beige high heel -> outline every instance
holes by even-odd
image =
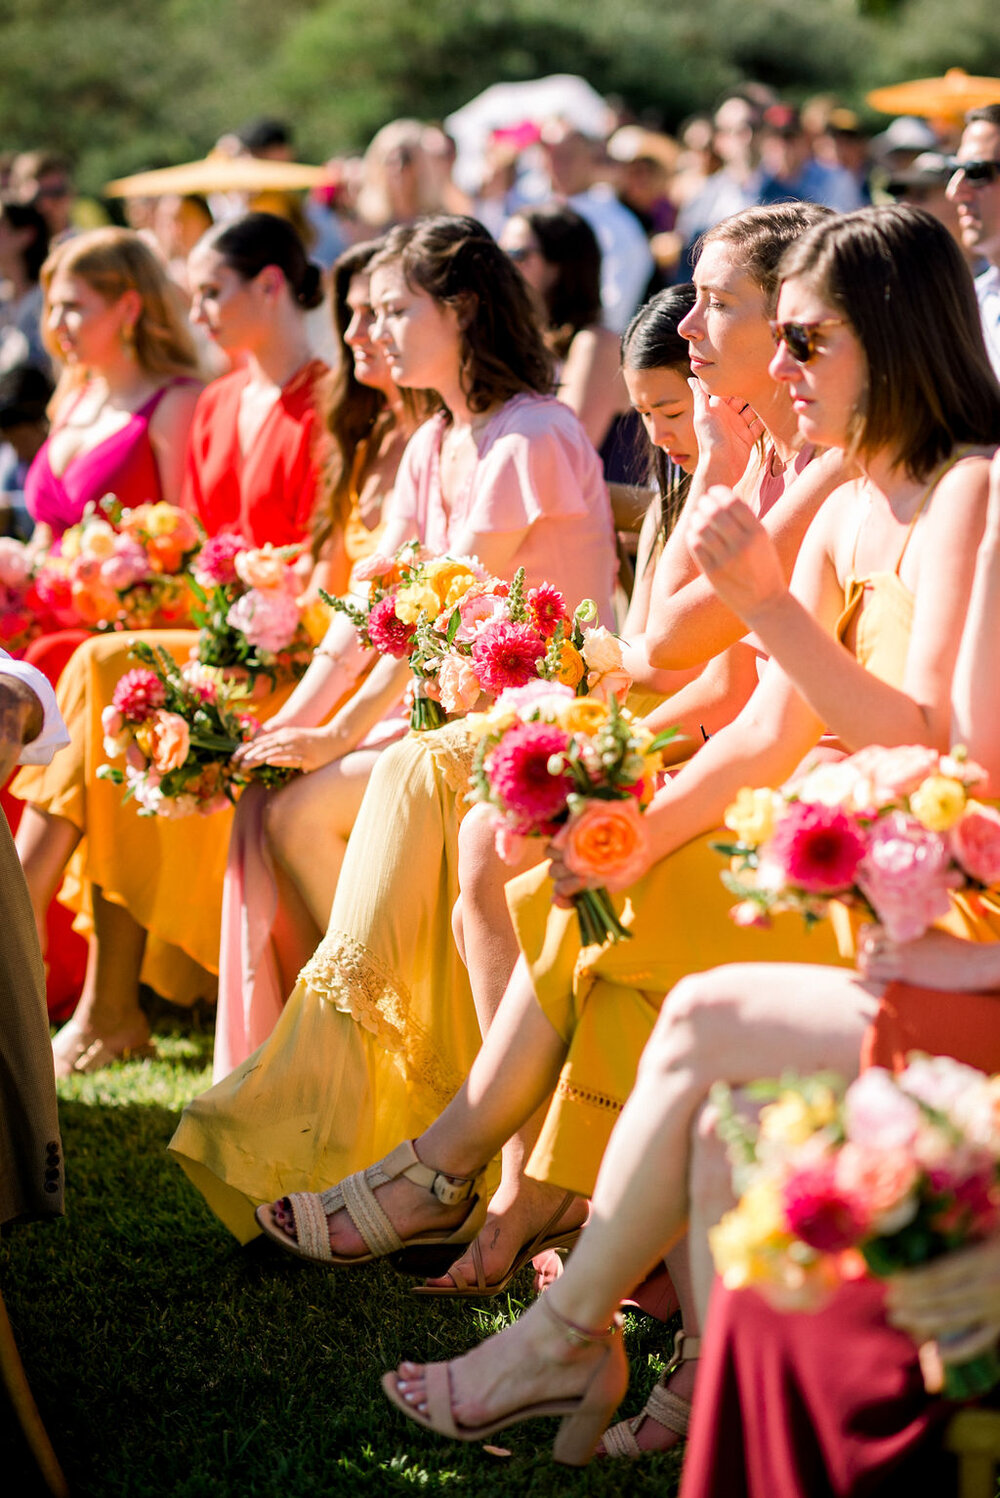
[[[640,1413],[609,1428],[603,1435],[603,1455],[610,1458],[622,1458],[636,1460],[648,1454],[639,1445],[636,1437],[645,1419],[651,1419],[665,1429],[683,1438],[687,1436],[691,1414],[691,1402],[671,1392],[667,1385],[671,1376],[683,1362],[698,1359],[701,1348],[701,1339],[691,1336],[681,1330],[676,1333],[671,1359],[651,1391]]]
[[[538,1303],[572,1347],[604,1344],[604,1353],[582,1394],[575,1397],[533,1403],[519,1407],[496,1420],[476,1426],[459,1426],[452,1411],[449,1363],[425,1364],[426,1414],[405,1401],[399,1389],[397,1372],[384,1374],[381,1385],[388,1399],[412,1421],[441,1435],[464,1442],[479,1442],[513,1425],[545,1416],[563,1416],[553,1447],[553,1460],[565,1465],[584,1466],[590,1461],[609,1418],[620,1402],[628,1385],[628,1368],[621,1335],[622,1319],[617,1312],[609,1328],[595,1331],[577,1326],[554,1309],[546,1295]]]

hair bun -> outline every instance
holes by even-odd
[[[306,264],[296,296],[296,303],[305,310],[311,310],[319,306],[324,298],[324,288],[322,282],[322,271],[316,263],[310,261]]]

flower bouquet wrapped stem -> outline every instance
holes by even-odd
[[[295,772],[267,765],[249,771],[232,765],[234,751],[259,731],[259,721],[243,711],[247,696],[245,687],[227,681],[222,671],[192,661],[179,668],[166,651],[139,641],[130,650],[143,667],[129,672],[119,681],[111,704],[102,715],[105,752],[110,759],[125,756],[125,770],[108,764],[98,767],[98,777],[126,787],[126,799],[135,798],[140,815],[178,817],[198,812],[206,815],[233,802],[241,788],[253,777],[270,786],[281,785]]]
[[[729,1288],[756,1287],[780,1309],[813,1309],[837,1283],[867,1271],[886,1281],[990,1238],[1000,1229],[1000,1081],[946,1057],[914,1057],[898,1077],[880,1068],[869,1069],[842,1094],[827,1075],[755,1084],[750,1094],[767,1101],[755,1129],[735,1114],[727,1087],[713,1088],[720,1134],[728,1144],[739,1202],[709,1234],[716,1268]],[[1000,1382],[995,1327],[972,1326],[952,1331],[938,1342],[946,1398],[965,1399],[983,1394]]]
[[[479,740],[469,800],[490,804],[496,812],[496,852],[508,862],[518,861],[525,837],[545,837],[557,850],[568,868],[591,885],[573,897],[584,946],[628,939],[631,934],[617,916],[606,886],[626,887],[644,869],[648,842],[640,813],[652,796],[661,763],[660,750],[673,735],[674,729],[655,737],[612,699],[576,698],[571,688],[556,682],[538,681],[503,692],[490,712],[469,719]]]

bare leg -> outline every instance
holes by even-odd
[[[856,1072],[862,1034],[877,1005],[876,991],[845,970],[786,965],[741,964],[685,979],[669,993],[640,1065],[636,1086],[612,1135],[595,1188],[589,1225],[562,1275],[548,1292],[558,1313],[580,1326],[596,1329],[607,1326],[621,1298],[682,1235],[688,1211],[689,1134],[713,1080],[722,1077],[739,1084],[791,1068],[804,1072],[832,1068],[849,1077]],[[451,1365],[456,1417],[471,1422],[507,1412],[531,1400],[568,1391],[564,1347],[546,1319],[533,1308],[513,1327]],[[400,1370],[400,1388],[417,1407],[424,1405],[423,1377],[420,1365],[404,1364]],[[574,1362],[579,1390],[588,1379],[598,1349],[589,1349]]]
[[[99,887],[93,887],[94,934],[89,946],[87,971],[81,998],[74,1015],[53,1041],[57,1077],[69,1075],[76,1069],[98,1069],[85,1065],[84,1056],[96,1044],[104,1047],[92,1055],[99,1065],[144,1046],[149,1040],[149,1026],[138,1000],[139,978],[147,934],[124,908],[105,899]]]
[[[554,1088],[566,1050],[561,1039],[536,1002],[525,966],[519,962],[508,990],[465,1083],[442,1114],[415,1143],[422,1161],[451,1176],[464,1177],[475,1175],[542,1104]],[[415,1232],[459,1223],[468,1211],[466,1203],[446,1208],[427,1192],[400,1177],[375,1191],[382,1207],[403,1238]],[[365,1246],[345,1211],[330,1218],[330,1242],[335,1253],[350,1256],[361,1253]],[[505,1258],[508,1265],[524,1239],[515,1223],[509,1235],[518,1237]],[[491,1252],[506,1252],[506,1229]],[[548,1199],[557,1200],[562,1193],[550,1191]]]
[[[540,861],[542,846],[539,842],[516,869],[502,862],[495,853],[492,815],[486,808],[474,807],[464,819],[459,832],[459,877],[462,891],[459,940],[469,975],[481,1029],[485,1038],[518,964],[519,950],[504,896],[506,881]],[[545,1103],[503,1144],[501,1184],[491,1200],[487,1221],[478,1239],[487,1281],[499,1280],[520,1251],[548,1221],[565,1193],[526,1178],[522,1172],[543,1123]],[[582,1200],[560,1218],[559,1228],[576,1227],[586,1219],[587,1207]],[[467,1283],[476,1281],[472,1260],[465,1255],[455,1263]],[[432,1285],[449,1285],[450,1275],[428,1281]]]
[[[291,782],[269,798],[265,816],[265,832],[275,860],[295,886],[316,928],[321,934],[327,928],[334,895],[347,844],[372,769],[378,757],[378,750],[360,750]]]
[[[62,817],[52,815],[29,803],[24,808],[15,839],[17,849],[27,883],[40,944],[44,955],[46,944],[46,918],[48,909],[60,886],[66,865],[82,835],[74,823]]]

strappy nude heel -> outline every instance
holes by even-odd
[[[411,1290],[414,1295],[459,1298],[486,1298],[502,1293],[522,1268],[541,1253],[559,1249],[568,1250],[576,1243],[585,1225],[558,1230],[557,1223],[577,1198],[575,1193],[567,1191],[547,1222],[531,1240],[523,1244],[505,1273],[496,1281],[487,1281],[478,1237],[473,1240],[470,1254],[476,1277],[474,1283],[468,1283],[454,1262],[445,1272],[455,1281],[451,1286],[417,1285]],[[413,1269],[413,1256],[408,1253],[394,1261],[394,1266],[409,1272]]]
[[[538,1302],[571,1346],[604,1345],[604,1353],[581,1396],[540,1402],[520,1407],[491,1422],[475,1426],[458,1426],[452,1410],[449,1362],[425,1365],[426,1413],[411,1406],[399,1392],[397,1372],[386,1373],[381,1381],[386,1397],[410,1419],[425,1428],[455,1440],[473,1442],[484,1440],[511,1426],[531,1419],[553,1416],[563,1416],[553,1447],[552,1458],[563,1465],[584,1466],[591,1460],[607,1420],[620,1403],[628,1384],[628,1368],[621,1335],[622,1318],[617,1312],[609,1328],[595,1331],[575,1325],[554,1309],[546,1295]]]
[[[294,1237],[277,1222],[274,1203],[259,1207],[254,1216],[265,1235],[296,1257],[329,1265],[360,1265],[393,1255],[411,1246],[440,1247],[444,1255],[468,1244],[478,1233],[485,1219],[486,1203],[481,1190],[484,1172],[472,1177],[449,1176],[421,1162],[411,1140],[397,1146],[386,1158],[320,1193],[295,1192],[282,1199],[293,1219]],[[426,1189],[444,1206],[453,1206],[469,1200],[470,1208],[462,1222],[446,1232],[428,1231],[402,1239],[374,1195],[375,1188],[401,1176]],[[365,1253],[349,1256],[335,1254],[330,1246],[328,1216],[344,1209],[367,1247]]]
[[[612,1458],[638,1459],[648,1454],[639,1445],[636,1437],[645,1419],[651,1419],[665,1429],[683,1437],[687,1436],[691,1414],[691,1405],[689,1401],[671,1392],[667,1386],[669,1379],[683,1362],[697,1359],[700,1355],[701,1339],[687,1335],[683,1330],[677,1332],[670,1360],[638,1415],[610,1427],[603,1435],[603,1455]]]

